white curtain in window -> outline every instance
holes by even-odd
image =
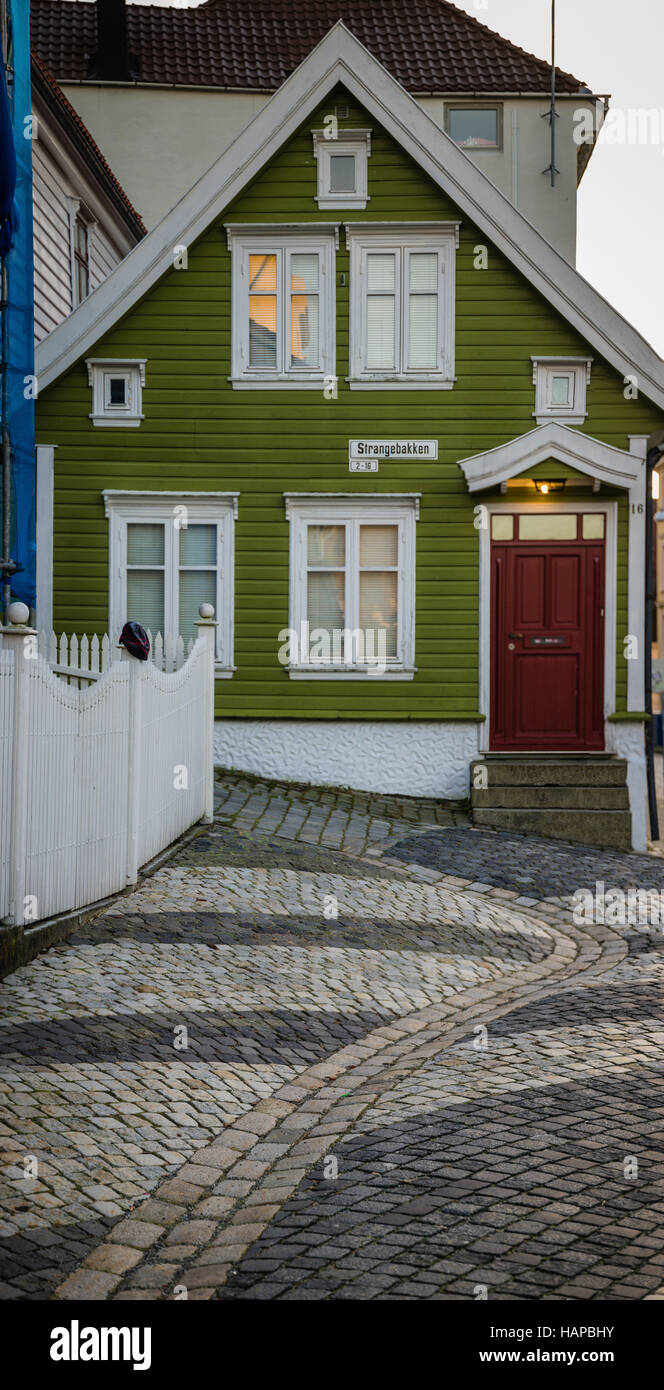
[[[164,633],[164,526],[160,523],[138,523],[127,525],[127,608],[125,620],[138,622],[155,636],[159,632]]]
[[[395,659],[398,653],[398,527],[394,525],[362,525],[360,529],[359,624],[364,633],[365,654]]]

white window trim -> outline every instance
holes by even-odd
[[[312,131],[314,157],[317,162],[317,192],[316,201],[320,209],[340,210],[352,208],[365,209],[369,200],[368,187],[368,160],[371,154],[371,129],[342,129],[334,139],[328,138],[325,130]],[[331,155],[351,155],[355,156],[356,187],[353,193],[332,192],[331,187]]]
[[[145,373],[146,359],[103,359],[91,358],[86,360],[89,384],[92,388],[92,410],[89,417],[95,426],[104,427],[139,427],[144,417],[142,410],[142,389],[145,384]],[[106,403],[106,381],[110,376],[124,378],[126,385],[126,404],[122,406],[112,406]]]
[[[336,264],[335,249],[338,244],[338,225],[315,224],[244,225],[225,224],[231,256],[232,292],[232,326],[231,381],[234,389],[320,389],[326,378],[335,376],[336,348],[335,299]],[[320,259],[319,316],[320,366],[317,370],[250,368],[249,361],[248,257],[251,253],[284,252],[292,253],[318,252]],[[285,363],[286,346],[284,330],[283,298],[285,291],[281,283],[282,310],[278,327],[281,343],[279,355]]]
[[[391,389],[452,389],[455,381],[455,278],[456,248],[459,242],[459,222],[415,224],[346,224],[346,237],[350,255],[350,344],[349,383],[352,389],[380,389],[382,385]],[[438,322],[439,346],[439,367],[435,370],[408,369],[404,371],[366,370],[364,364],[366,357],[365,264],[367,254],[377,250],[410,252],[437,251],[440,255]],[[399,320],[401,361],[405,361],[407,324],[404,309],[406,289],[400,292]]]
[[[544,424],[551,420],[558,420],[569,425],[582,425],[587,418],[586,401],[586,391],[591,376],[592,358],[569,357],[533,356],[531,360],[533,364],[533,383],[536,388],[535,410],[532,412],[538,424]],[[553,376],[568,375],[572,384],[572,397],[568,406],[554,403],[552,399],[552,388]]]
[[[218,567],[215,612],[217,624],[217,644],[215,673],[218,678],[230,678],[236,668],[233,663],[234,622],[234,522],[237,517],[239,493],[215,492],[162,492],[122,491],[111,489],[104,491],[105,514],[109,520],[109,635],[120,632],[126,618],[126,549],[127,523],[137,522],[172,523],[166,530],[165,628],[176,603],[178,568],[175,540],[179,535],[174,508],[186,505],[189,520],[193,523],[217,523],[218,544],[220,543],[221,563]]]
[[[420,494],[348,494],[332,493],[306,494],[284,493],[286,516],[290,524],[289,628],[299,635],[306,620],[307,528],[309,524],[332,524],[352,521],[361,524],[397,524],[399,528],[398,549],[398,656],[383,670],[377,670],[370,664],[316,666],[301,663],[287,667],[290,679],[322,680],[412,680],[415,673],[415,528],[419,515]]]

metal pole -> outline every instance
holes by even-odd
[[[556,141],[555,122],[557,118],[556,113],[556,80],[555,57],[555,0],[552,0],[551,21],[551,115],[550,119],[551,127],[551,185],[555,187],[556,166],[555,162],[556,150]]]
[[[11,446],[8,425],[9,401],[9,379],[8,374],[9,336],[8,331],[9,275],[6,257],[2,259],[1,297],[2,329],[1,341],[2,363],[1,407],[2,425],[2,565],[2,605],[4,622],[8,622],[8,610],[11,599],[10,574],[15,570],[10,560],[11,544]],[[9,55],[9,39],[6,0],[0,0],[0,23],[2,43],[2,60],[5,65],[9,88],[10,70],[8,61]]]

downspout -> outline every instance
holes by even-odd
[[[649,716],[645,724],[645,745],[648,805],[651,841],[659,840],[659,824],[656,791],[654,757],[655,737],[654,722],[652,716],[652,663],[653,623],[656,589],[654,533],[654,508],[652,490],[653,470],[664,454],[664,440],[649,447],[646,458],[646,491],[645,514],[646,535],[645,548],[645,646],[644,660],[645,680],[645,712]]]
[[[1,350],[2,360],[1,406],[2,434],[2,551],[0,567],[2,571],[2,604],[3,622],[7,622],[8,609],[11,601],[11,587],[10,576],[15,567],[10,558],[11,550],[11,444],[8,426],[9,408],[9,377],[8,373],[9,341],[8,305],[9,301],[9,278],[7,257],[3,257],[2,264],[0,312],[2,316]],[[2,49],[1,57],[6,69],[9,89],[10,70],[8,66],[9,48],[8,21],[6,0],[0,0],[0,18]]]

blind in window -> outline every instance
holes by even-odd
[[[437,366],[438,348],[438,296],[437,291],[438,257],[435,253],[411,253],[409,259],[409,368],[432,369]]]
[[[290,257],[291,273],[291,366],[315,368],[319,366],[319,257],[317,253],[295,253]]]
[[[277,367],[277,255],[273,254],[250,254],[249,259],[249,271],[250,365],[256,367]]]
[[[367,358],[366,365],[369,370],[378,370],[395,368],[396,324],[396,258],[394,253],[370,253],[367,257]]]

